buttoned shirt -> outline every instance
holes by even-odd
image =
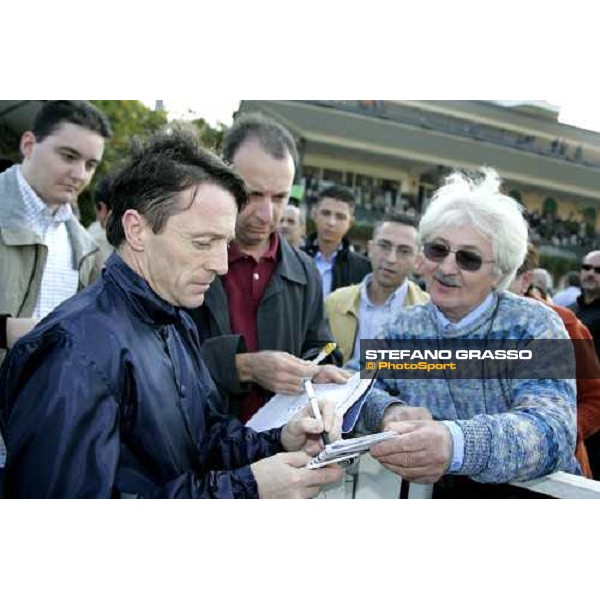
[[[363,280],[360,285],[359,329],[356,338],[352,359],[360,360],[360,339],[374,339],[382,330],[385,324],[389,321],[390,317],[403,307],[405,302],[408,286],[407,280],[393,292],[383,304],[377,305],[372,302],[369,296],[369,287],[373,278],[372,274],[368,274]]]
[[[268,251],[258,260],[242,251],[236,243],[232,242],[228,254],[229,271],[222,279],[228,298],[229,315],[232,332],[243,335],[248,352],[259,352],[259,345],[257,325],[257,311],[268,283],[276,267],[277,252],[279,245],[279,239],[277,234],[272,234]],[[262,394],[252,385],[252,390],[240,407],[240,417],[244,422],[248,419],[264,404]]]
[[[79,276],[76,268],[74,268],[73,253],[66,226],[66,222],[71,219],[73,214],[69,203],[61,204],[54,212],[40,198],[26,180],[20,168],[17,171],[18,185],[23,198],[28,221],[36,234],[42,239],[48,250],[46,263],[43,274],[39,293],[33,314],[33,318],[43,318],[53,310],[61,303],[72,296],[77,292]]]
[[[337,249],[327,260],[319,250],[314,256],[314,260],[321,277],[323,290],[323,299],[331,292],[333,276],[333,271],[337,254]]]

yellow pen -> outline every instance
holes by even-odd
[[[325,345],[316,358],[311,361],[315,365],[320,363],[336,349],[337,345],[335,342],[330,342]]]

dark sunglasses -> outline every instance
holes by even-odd
[[[480,255],[472,251],[463,249],[452,251],[448,245],[438,242],[424,243],[424,254],[427,259],[440,264],[449,254],[454,253],[457,265],[463,270],[471,272],[475,272],[479,270],[484,263],[493,263],[494,260],[484,261]]]
[[[600,267],[596,267],[588,264],[583,264],[581,267],[582,270],[587,271],[593,270],[596,274],[600,274]]]

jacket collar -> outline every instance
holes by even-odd
[[[600,297],[595,299],[587,304],[584,300],[584,295],[582,292],[576,299],[576,304],[583,309],[590,307],[596,307],[600,306]]]
[[[117,253],[113,253],[107,261],[103,273],[103,278],[112,281],[124,294],[127,300],[142,321],[151,325],[161,325],[172,324],[180,320],[179,308],[172,305],[161,298],[153,291],[146,280],[129,267]]]
[[[311,256],[315,256],[319,252],[319,248],[317,238],[317,234],[316,232],[307,237],[307,242],[303,249],[307,253]],[[345,236],[338,246],[337,251],[339,255],[348,254],[350,247],[349,241]]]
[[[298,283],[304,285],[308,283],[306,272],[300,259],[298,254],[303,251],[292,248],[286,240],[279,235],[279,243],[278,256],[279,262],[277,271],[282,276],[290,280]]]
[[[14,246],[44,244],[43,240],[33,231],[28,221],[24,202],[18,182],[18,173],[19,165],[15,165],[0,175],[0,224],[2,241],[7,245]],[[98,250],[98,246],[71,212],[70,218],[66,220],[65,224],[73,251],[73,268],[78,269],[81,262],[86,256]]]

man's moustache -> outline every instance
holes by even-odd
[[[454,277],[445,275],[440,273],[434,273],[433,279],[442,284],[456,287],[460,287],[460,281]]]

